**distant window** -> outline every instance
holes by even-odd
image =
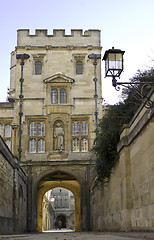
[[[38,152],[40,153],[45,152],[45,140],[43,139],[39,139],[38,142]]]
[[[29,147],[29,151],[32,153],[36,153],[36,140],[35,139],[31,139],[29,143],[30,143]]]
[[[3,138],[3,126],[4,125],[0,124],[0,134]]]
[[[56,89],[52,89],[51,96],[51,100],[52,104],[58,104],[58,90]]]
[[[32,153],[44,153],[45,151],[45,123],[41,121],[36,120],[35,122],[31,122],[29,128],[29,152]]]
[[[5,137],[11,137],[11,126],[9,125],[5,125]]]
[[[73,121],[73,136],[79,135],[79,122],[75,121],[74,123]]]
[[[7,124],[6,125],[4,124],[0,124],[0,132],[1,138],[2,136],[5,142],[9,148],[10,150],[11,148],[11,125]]]
[[[86,138],[82,138],[84,139],[81,139],[81,151],[83,152],[87,152],[88,150],[88,142]]]
[[[39,122],[38,125],[38,136],[45,136],[45,124],[43,122]]]
[[[60,89],[60,102],[61,104],[65,104],[66,102],[66,90],[64,89]]]
[[[72,148],[73,152],[80,152],[78,151],[84,152],[88,152],[88,123],[87,121],[77,120],[79,121],[74,121],[72,124]]]
[[[81,123],[81,135],[87,135],[88,133],[87,123],[88,122],[84,121],[82,122]]]
[[[79,144],[79,139],[78,138],[74,138],[73,141],[73,152],[79,152],[80,149]]]
[[[41,61],[36,61],[35,64],[35,74],[37,75],[41,75],[42,71],[42,65]]]
[[[76,74],[82,74],[83,72],[83,63],[81,61],[77,61],[76,64]]]
[[[30,125],[30,136],[36,136],[36,123],[32,122]]]
[[[6,140],[5,142],[9,149],[11,149],[11,141],[10,140]]]

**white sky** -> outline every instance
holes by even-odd
[[[35,29],[48,29],[48,33],[51,34],[53,29],[66,29],[66,33],[70,35],[70,29],[81,29],[85,30],[90,29],[101,29],[102,58],[105,51],[113,47],[115,47],[125,51],[124,58],[124,73],[122,73],[120,81],[127,81],[136,73],[138,69],[144,70],[148,66],[152,67],[154,56],[154,0],[27,0],[23,1],[19,0],[0,0],[0,20],[1,38],[0,51],[1,55],[0,60],[0,101],[6,101],[7,89],[9,87],[10,75],[10,52],[15,49],[16,43],[17,29],[30,29],[30,33],[33,34]],[[117,97],[119,94],[111,85],[111,79],[109,78],[104,79],[104,62],[102,62],[102,82],[103,96],[106,102],[112,104],[118,102]]]

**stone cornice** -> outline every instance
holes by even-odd
[[[154,106],[151,110],[147,110],[140,119],[135,126],[131,132],[127,135],[123,137],[122,138],[118,144],[117,146],[117,150],[118,152],[125,146],[129,146],[132,142],[138,135],[142,130],[149,122],[153,118],[154,114]],[[129,128],[128,125],[127,128]]]
[[[53,45],[37,46],[27,45],[25,46],[21,46],[15,47],[15,50],[21,50],[19,49],[28,50],[32,50],[41,49],[48,50],[61,49],[66,50],[70,49],[68,50],[72,50],[75,49],[73,50],[81,49],[90,50],[95,49],[102,50],[102,47],[98,46],[86,45],[88,46],[76,46],[72,45],[60,46],[51,46]]]

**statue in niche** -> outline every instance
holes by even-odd
[[[57,151],[63,151],[64,149],[64,132],[63,128],[60,123],[57,123],[54,130],[54,150]]]

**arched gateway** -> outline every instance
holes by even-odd
[[[93,169],[92,165],[88,160],[83,162],[82,159],[80,163],[75,161],[63,160],[63,164],[59,160],[59,164],[57,160],[54,162],[43,162],[42,160],[40,164],[31,161],[25,165],[22,162],[22,166],[27,172],[29,181],[28,192],[28,231],[33,232],[39,231],[40,233],[43,229],[42,224],[42,202],[44,194],[51,189],[58,187],[61,187],[69,190],[73,193],[75,201],[75,217],[74,221],[75,231],[83,231],[90,230],[90,183],[92,175],[92,169]]]
[[[40,180],[38,187],[37,204],[37,231],[41,232],[42,230],[42,203],[44,194],[51,189],[58,187],[62,187],[67,189],[71,191],[74,195],[75,201],[75,222],[74,220],[75,227],[74,231],[78,231],[82,228],[80,226],[81,219],[80,221],[81,217],[80,196],[80,185],[78,181],[71,175],[63,172],[58,171],[52,173],[52,172],[44,177],[44,178]]]

